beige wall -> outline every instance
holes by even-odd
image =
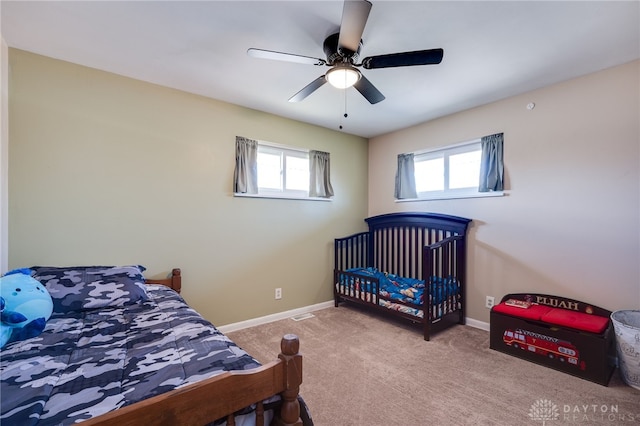
[[[8,267],[8,136],[8,76],[9,72],[8,61],[8,48],[4,39],[0,37],[0,274],[6,272]]]
[[[9,267],[105,263],[142,263],[152,276],[161,276],[174,266],[183,268],[185,299],[210,320],[221,325],[331,300],[332,239],[363,229],[365,216],[396,211],[434,211],[473,218],[469,248],[468,317],[487,322],[484,295],[499,297],[508,292],[535,291],[577,298],[614,310],[640,307],[640,106],[640,61],[628,64],[369,140],[349,135],[20,51],[10,48],[9,115]],[[497,132],[505,132],[506,197],[407,203],[394,203],[393,186],[397,154],[464,141]],[[235,135],[332,152],[333,203],[235,198],[231,195]],[[274,287],[283,287],[283,300],[273,299]],[[525,109],[528,102],[537,103],[532,111]]]
[[[151,276],[163,276],[173,267],[183,268],[183,294],[190,304],[217,326],[331,300],[333,238],[362,229],[367,205],[367,143],[365,139],[158,86],[12,49],[8,50],[12,72],[10,81],[9,232],[9,266],[139,263],[147,267]],[[232,187],[236,135],[331,152],[332,182],[336,195],[331,202],[233,198]],[[274,288],[283,288],[283,300],[274,301]]]
[[[431,211],[468,217],[474,220],[470,234],[467,300],[468,317],[488,323],[488,310],[484,308],[485,295],[493,295],[497,299],[510,292],[539,292],[576,298],[611,310],[640,308],[640,107],[640,61],[628,64],[545,88],[372,139],[369,145],[369,215],[398,211]],[[444,146],[503,131],[505,142],[504,153],[507,195],[503,197],[406,203],[394,203],[393,190],[397,154],[429,147]],[[525,106],[533,101],[537,106],[529,112]]]

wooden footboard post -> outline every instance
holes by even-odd
[[[298,399],[299,388],[302,381],[302,357],[299,353],[299,340],[297,336],[292,334],[286,334],[281,341],[281,352],[278,357],[284,362],[284,372],[285,390],[281,393],[282,403],[280,410],[280,417],[276,419],[275,424],[279,426],[302,426],[302,422],[300,418],[300,405]]]

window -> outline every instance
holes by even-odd
[[[398,154],[397,158],[398,164],[395,179],[395,188],[394,195],[397,201],[407,201],[495,196],[504,196],[504,170],[503,151],[504,133],[497,133],[468,142],[434,150]]]
[[[414,154],[416,192],[419,199],[447,198],[468,196],[478,194],[481,158],[481,143],[479,139],[472,142],[447,148]]]
[[[233,180],[233,190],[234,196],[320,200],[329,200],[334,194],[330,179],[330,153],[316,150],[310,150],[298,149],[270,143],[266,143],[240,136],[236,136],[236,161]]]
[[[258,179],[258,194],[263,195],[301,197],[307,197],[309,192],[309,153],[306,151],[302,151],[260,143],[258,145],[257,163]]]

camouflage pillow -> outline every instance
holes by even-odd
[[[108,307],[119,307],[148,300],[142,272],[146,269],[140,266],[126,266],[122,267],[112,266],[66,267],[50,267],[32,266],[33,277],[45,286],[52,298],[55,312],[63,313]]]

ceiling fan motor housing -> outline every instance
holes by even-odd
[[[358,61],[360,52],[363,44],[361,39],[356,53],[346,48],[340,49],[338,47],[339,33],[335,33],[326,38],[323,44],[323,49],[327,59],[327,65],[333,65],[342,62],[346,59],[349,63],[354,64]]]

